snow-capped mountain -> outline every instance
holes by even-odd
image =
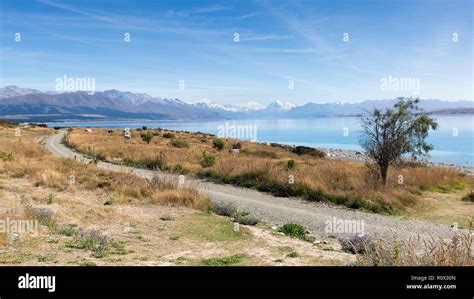
[[[126,91],[112,90],[90,94],[82,91],[67,93],[44,92],[34,89],[23,88],[15,86],[7,86],[0,89],[0,118],[25,121],[46,121],[128,119],[187,120],[261,118],[308,118],[324,116],[348,116],[361,115],[374,108],[384,109],[393,106],[397,99],[379,100],[369,100],[358,103],[308,103],[298,107],[290,102],[276,101],[265,106],[257,102],[249,102],[242,104],[223,104],[206,99],[193,103],[188,103],[176,98],[158,98],[142,93],[135,93]],[[419,105],[424,111],[432,113],[474,113],[474,101],[464,101],[450,102],[438,100],[421,100]]]
[[[203,109],[184,102],[178,99],[164,98],[155,98],[146,94],[109,90],[92,94],[82,91],[57,94],[44,93],[40,91],[9,86],[0,90],[0,94],[4,95],[0,100],[0,115],[11,117],[17,115],[31,115],[37,121],[49,121],[59,119],[63,120],[101,119],[133,118],[138,119],[173,119],[177,120],[186,119],[213,119],[229,117],[217,110]]]
[[[296,105],[290,102],[283,102],[278,100],[276,101],[271,103],[264,109],[268,111],[274,110],[272,111],[287,111],[292,109],[296,107]]]
[[[197,102],[191,102],[190,104],[200,107],[211,109],[221,110],[231,112],[243,112],[263,109],[265,108],[263,105],[257,102],[249,102],[241,104],[223,104],[216,102],[212,102],[211,100],[207,99],[203,99]]]
[[[110,90],[108,90],[104,91],[104,95],[105,94],[111,98],[113,98],[119,100],[129,101],[137,105],[141,104],[147,101],[151,101],[153,98],[150,96],[146,94],[142,93],[137,93],[125,92],[114,89]]]
[[[2,88],[0,88],[0,99],[5,98],[13,97],[15,96],[19,96],[36,93],[41,93],[41,91],[35,89],[23,88],[17,86],[11,85],[10,86],[6,86]]]

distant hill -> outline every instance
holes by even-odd
[[[226,105],[209,101],[194,103],[188,103],[177,99],[155,98],[143,93],[135,93],[116,90],[109,90],[92,94],[85,92],[58,93],[48,92],[14,86],[7,86],[0,89],[0,118],[18,121],[61,121],[149,119],[156,120],[199,120],[222,119],[263,118],[306,118],[330,116],[350,116],[361,115],[374,108],[385,108],[393,106],[395,99],[385,100],[369,100],[358,103],[310,103],[300,106],[287,102],[275,101],[265,107],[256,102],[240,105]],[[421,100],[420,106],[425,112],[439,114],[474,113],[474,101],[462,101],[452,102],[437,100]]]

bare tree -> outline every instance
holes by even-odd
[[[429,144],[425,140],[430,129],[436,130],[438,127],[438,123],[427,115],[422,113],[418,105],[419,99],[414,100],[410,99],[399,98],[393,108],[389,108],[384,111],[377,109],[373,109],[369,116],[361,118],[364,134],[361,140],[361,146],[365,149],[367,156],[377,164],[380,171],[380,175],[384,184],[386,184],[389,166],[395,163],[405,155],[411,155],[412,159],[427,155],[428,152],[434,148]]]

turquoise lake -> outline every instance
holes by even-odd
[[[218,135],[224,132],[227,136],[240,131],[246,133],[235,136],[228,136],[243,139],[255,139],[260,142],[270,142],[317,147],[361,150],[359,142],[362,133],[359,118],[355,117],[321,117],[308,119],[294,119],[240,120],[184,121],[151,121],[129,122],[116,121],[110,122],[77,122],[47,123],[51,126],[59,126],[122,128],[139,128],[143,126],[195,132],[199,131]],[[474,115],[463,115],[461,116],[432,116],[439,122],[439,130],[430,132],[428,140],[434,147],[428,159],[434,162],[438,162],[468,166],[474,166]]]

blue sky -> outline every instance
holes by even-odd
[[[196,101],[204,99],[232,104],[254,101],[266,104],[275,100],[289,101],[299,104],[310,102],[355,102],[367,99],[381,99],[413,95],[411,90],[380,90],[381,80],[389,75],[395,78],[415,78],[420,81],[420,97],[450,100],[473,100],[472,22],[473,9],[471,0],[375,1],[130,1],[117,0],[91,1],[65,1],[53,0],[23,1],[1,0],[1,86],[13,85],[54,91],[56,77],[95,77],[97,90],[115,89],[146,93],[160,97],[175,97],[188,101]],[[15,42],[15,33],[21,33],[21,42]],[[130,42],[124,42],[124,33],[130,33]],[[185,81],[184,89],[179,88],[179,80]],[[239,42],[234,41],[234,33],[239,33]],[[348,33],[348,42],[343,41],[344,33]],[[457,42],[453,42],[454,32],[458,37]],[[294,89],[289,88],[291,79],[294,83]]]

